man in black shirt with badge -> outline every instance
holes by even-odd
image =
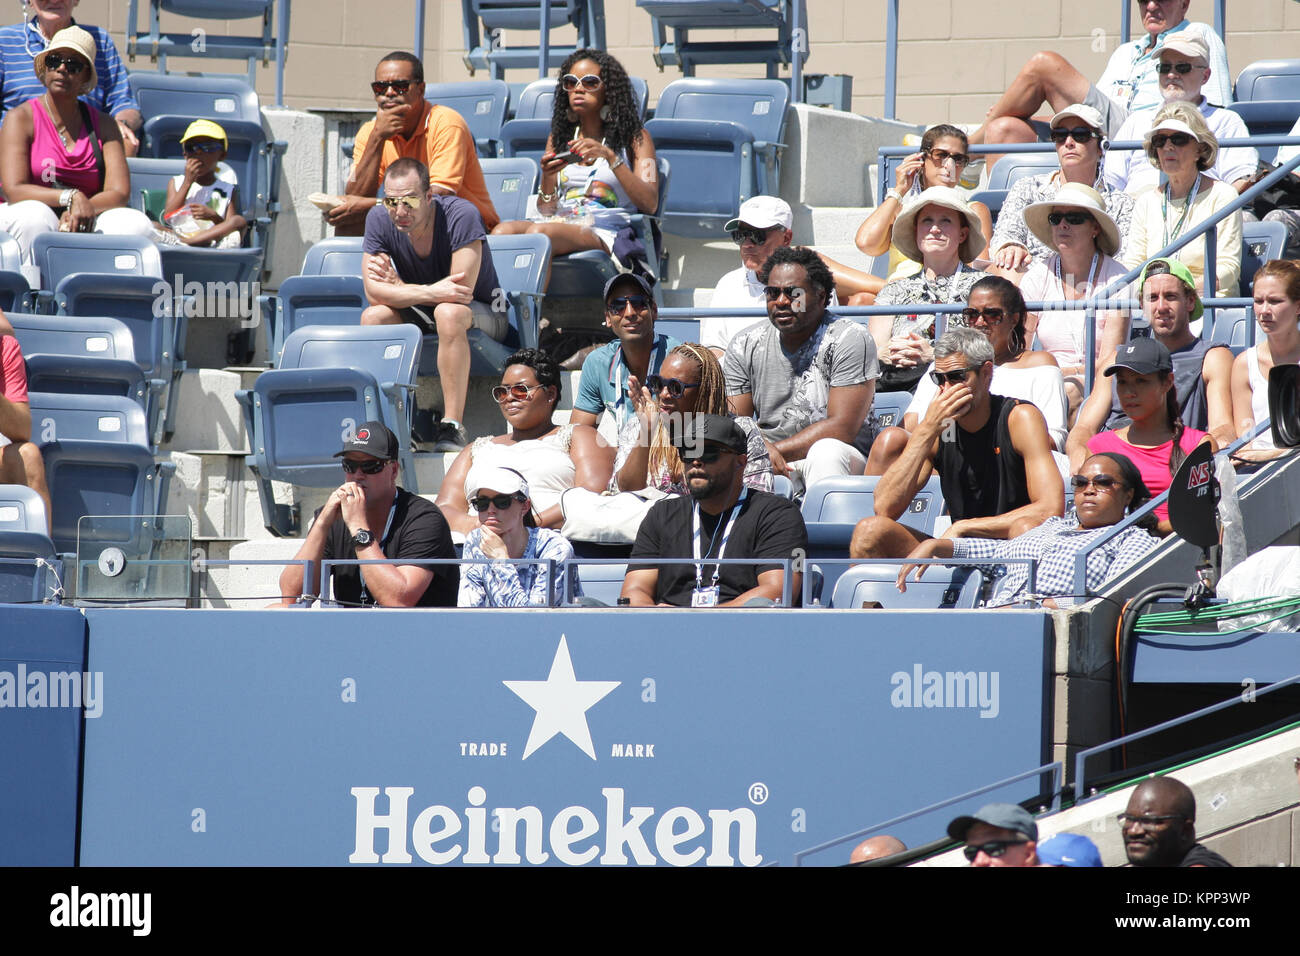
[[[621,594],[631,606],[715,607],[768,606],[781,600],[785,578],[784,559],[797,558],[807,551],[807,532],[799,509],[784,497],[748,489],[742,484],[747,457],[747,438],[730,417],[700,414],[691,416],[673,442],[680,453],[690,496],[669,498],[654,504],[640,526]],[[753,563],[720,565],[708,559],[747,558]],[[800,593],[801,573],[795,570],[791,584],[794,596]],[[683,563],[667,563],[666,559],[685,559]]]
[[[328,559],[423,559],[456,557],[448,524],[436,505],[397,486],[399,444],[393,432],[379,421],[368,421],[359,426],[334,457],[341,457],[345,480],[316,514],[316,518],[295,559],[316,561],[305,592],[302,565],[288,565],[279,578],[283,605],[291,604],[304,593],[317,593],[320,561]],[[338,565],[332,568],[333,598],[341,606],[423,607],[456,607],[460,571],[456,565]]]
[[[1128,862],[1135,867],[1231,867],[1230,863],[1220,855],[1197,842],[1195,828],[1196,806],[1194,794],[1188,786],[1173,777],[1150,777],[1133,790],[1125,811],[1118,817]]]

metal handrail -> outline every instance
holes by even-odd
[[[757,563],[768,564],[778,563],[783,565],[783,582],[781,607],[792,608],[793,594],[792,576],[797,561],[806,563],[807,559],[794,557],[781,559],[756,559],[752,557],[716,558],[701,559],[701,564],[715,565],[753,565]],[[576,557],[565,560],[564,566],[601,565],[621,564],[630,566],[634,564],[673,564],[696,563],[693,555],[677,556],[659,556],[651,560],[643,558],[634,561],[633,557],[603,558],[586,558]],[[566,593],[566,601],[572,598],[571,593]]]
[[[337,566],[401,565],[436,566],[490,565],[505,563],[513,565],[544,565],[547,573],[546,586],[549,599],[553,602],[556,560],[549,558],[490,559],[442,558],[386,558],[382,559],[327,559],[322,561],[320,589],[320,600],[322,604],[334,602],[332,591],[332,569]]]
[[[810,570],[813,566],[831,566],[846,565],[846,570],[854,565],[933,566],[993,568],[1016,564],[1027,564],[1026,589],[1030,596],[1031,606],[1035,601],[1036,583],[1038,559],[1013,557],[993,558],[828,558],[810,556],[804,559],[805,567]],[[802,583],[802,607],[807,608],[817,606],[825,608],[830,606],[827,602],[817,605],[810,604],[811,575],[805,572]],[[1004,609],[1013,609],[1013,605]]]

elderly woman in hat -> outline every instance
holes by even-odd
[[[573,548],[558,531],[537,527],[526,478],[516,469],[484,463],[471,468],[465,483],[470,505],[478,515],[478,526],[467,535],[462,556],[466,563],[461,574],[458,601],[459,607],[506,607],[553,606],[563,600],[566,572],[563,563],[574,556]],[[521,560],[554,561],[554,575],[549,577],[545,563],[510,563]],[[581,591],[575,577],[575,596],[581,596]]]
[[[18,242],[29,265],[33,238],[42,232],[61,231],[150,235],[153,228],[143,213],[126,207],[130,181],[120,130],[112,117],[79,101],[78,97],[95,87],[95,43],[88,32],[74,26],[59,32],[35,59],[35,73],[45,86],[45,94],[9,111],[0,133],[0,176],[8,202],[0,206],[0,226]]]
[[[1106,185],[1102,174],[1105,151],[1104,122],[1098,110],[1083,104],[1074,104],[1058,112],[1051,120],[1050,133],[1058,158],[1059,170],[1017,180],[1011,187],[1001,208],[989,247],[992,264],[991,269],[1017,282],[1031,264],[1047,259],[1053,251],[1049,243],[1033,233],[1026,222],[1024,212],[1030,204],[1048,202],[1067,184],[1075,183],[1091,187],[1101,195],[1108,213],[1117,226],[1121,239],[1127,234],[1134,199],[1120,190]]]
[[[1204,172],[1213,166],[1218,150],[1217,140],[1197,108],[1177,101],[1161,108],[1144,138],[1148,158],[1167,178],[1166,185],[1145,192],[1136,199],[1129,240],[1119,258],[1128,267],[1133,269],[1234,201],[1238,195],[1235,189]],[[1202,295],[1237,295],[1241,267],[1242,217],[1238,210],[1219,222],[1217,229],[1216,275],[1212,282],[1203,277],[1205,240],[1197,237],[1174,254],[1191,272]]]
[[[1122,243],[1119,227],[1110,215],[1100,194],[1086,184],[1066,183],[1051,200],[1035,202],[1024,209],[1024,218],[1030,231],[1051,253],[1032,264],[1020,286],[1026,301],[1049,303],[1049,309],[1029,316],[1028,329],[1036,334],[1040,346],[1054,355],[1066,380],[1066,392],[1072,414],[1085,393],[1086,312],[1082,309],[1051,311],[1050,304],[1087,300],[1102,295],[1127,298],[1127,288],[1117,289],[1110,287],[1128,271],[1114,256]],[[1109,310],[1097,313],[1094,354],[1098,359],[1113,352],[1128,336],[1127,312]]]
[[[944,186],[929,187],[907,203],[894,222],[892,242],[903,254],[922,266],[916,274],[887,283],[876,297],[876,305],[941,304],[965,302],[971,286],[985,274],[967,265],[986,245],[978,215],[957,190]],[[869,328],[876,343],[882,373],[876,387],[881,391],[911,391],[932,359],[937,315],[931,314],[902,314],[871,317]],[[965,324],[958,314],[949,314],[948,325]]]

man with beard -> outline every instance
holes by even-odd
[[[675,441],[683,463],[689,496],[665,499],[655,504],[640,525],[621,595],[632,606],[710,607],[769,606],[781,600],[785,579],[785,560],[806,554],[807,532],[798,507],[784,497],[748,489],[743,482],[748,445],[745,435],[730,417],[700,414],[692,417]],[[751,564],[711,564],[722,558],[746,558]],[[792,573],[792,595],[800,594],[801,572]]]
[[[1197,842],[1195,828],[1196,803],[1192,791],[1183,783],[1171,777],[1154,777],[1138,785],[1132,793],[1125,811],[1118,818],[1129,864],[1139,867],[1231,867],[1227,860]]]

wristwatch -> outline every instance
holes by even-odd
[[[358,549],[366,547],[373,543],[374,539],[372,534],[368,529],[362,528],[355,532],[352,537],[352,541],[354,548]]]

